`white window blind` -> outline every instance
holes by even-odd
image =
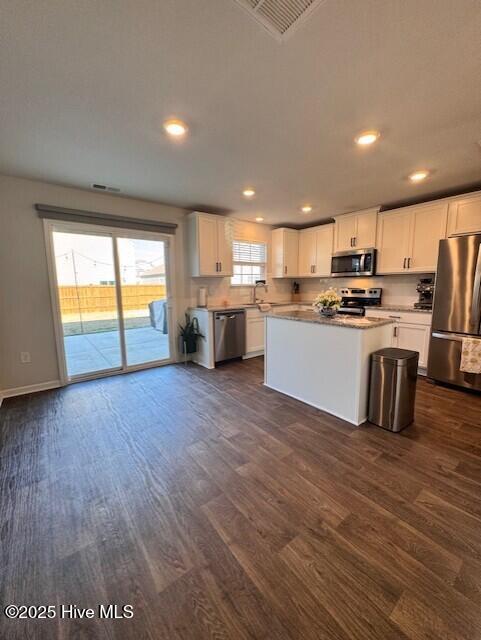
[[[266,275],[267,248],[265,243],[240,241],[233,241],[233,276],[231,279],[231,285],[247,286],[251,286],[255,284],[256,280],[265,279]]]

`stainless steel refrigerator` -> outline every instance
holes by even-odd
[[[436,380],[443,381],[467,388],[481,390],[481,375],[460,372],[460,362],[463,338],[467,336],[481,336],[481,234],[456,237],[440,241],[433,314],[432,329],[428,362],[428,376]]]

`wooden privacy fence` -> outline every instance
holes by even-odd
[[[116,300],[115,287],[111,285],[94,285],[92,286],[59,286],[59,295],[61,314],[70,314],[78,312],[112,312],[116,310]],[[157,284],[153,285],[121,285],[123,310],[145,309],[151,301],[166,298],[166,289],[164,284]]]

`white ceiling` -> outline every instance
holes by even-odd
[[[279,43],[232,0],[0,0],[0,172],[83,187],[97,181],[119,187],[125,194],[183,206],[227,209],[246,219],[261,215],[270,223],[305,223],[341,212],[409,198],[481,180],[481,48],[481,2],[469,0],[325,0],[286,42]],[[161,122],[170,115],[187,120],[191,132],[184,144],[173,144],[163,136]],[[361,150],[352,143],[359,130],[377,128],[383,135],[374,148]],[[406,174],[422,166],[434,171],[431,179],[421,186],[407,183]],[[244,201],[240,192],[245,185],[254,185],[258,194],[253,202]],[[316,207],[308,217],[297,210],[304,201]]]

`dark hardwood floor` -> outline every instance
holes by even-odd
[[[262,359],[227,364],[211,372],[192,365],[169,366],[4,401],[0,414],[0,603],[7,604],[57,605],[74,604],[83,609],[105,603],[134,606],[133,619],[10,620],[0,614],[1,639],[211,639],[320,640],[481,639],[481,398],[419,380],[416,423],[398,436],[368,425],[358,428],[262,387]]]

